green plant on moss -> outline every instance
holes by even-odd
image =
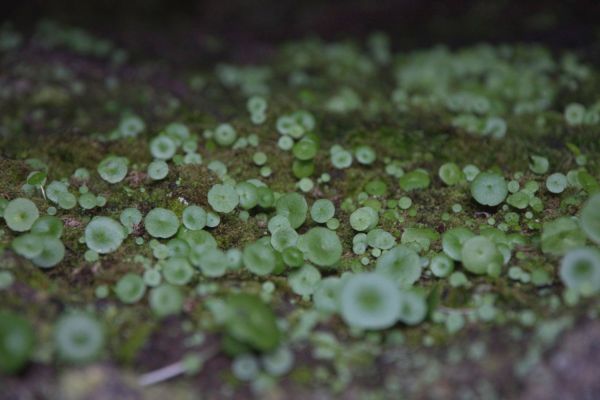
[[[184,298],[182,293],[177,287],[167,284],[162,284],[150,290],[149,297],[149,303],[150,307],[156,316],[163,318],[173,314],[177,314],[182,310]]]
[[[90,315],[82,313],[70,313],[62,316],[56,323],[54,330],[54,340],[57,352],[61,359],[74,363],[82,363],[92,361],[98,357],[103,349],[105,340],[103,325]]]
[[[102,254],[114,252],[120,247],[126,235],[125,228],[112,218],[106,217],[96,217],[86,226],[85,233],[85,242],[90,249]]]
[[[580,220],[581,226],[584,231],[590,240],[594,241],[595,243],[600,244],[600,194],[595,194],[587,201],[583,208],[581,212]]]
[[[258,242],[254,242],[244,247],[242,259],[245,267],[251,272],[260,276],[266,275],[272,272],[277,267],[277,257],[271,246]]]
[[[21,370],[28,362],[33,352],[35,343],[35,336],[33,328],[27,319],[14,313],[2,310],[0,313],[0,371],[7,374],[15,373]]]
[[[24,232],[30,230],[39,217],[39,212],[37,207],[31,200],[23,198],[18,198],[10,201],[5,207],[3,213],[4,219],[8,227],[12,230],[18,232]]]
[[[403,287],[411,286],[420,278],[422,271],[421,263],[418,254],[412,249],[404,245],[400,245],[393,248],[384,253],[377,259],[376,272],[390,279],[397,284]]]
[[[0,211],[6,224],[0,235],[0,288],[8,313],[0,310],[0,371],[18,374],[32,357],[38,365],[8,382],[30,379],[30,373],[60,366],[54,361],[87,362],[106,356],[107,363],[136,361],[156,361],[155,345],[174,337],[173,349],[194,353],[148,374],[158,382],[182,373],[197,374],[205,358],[224,353],[232,357],[231,374],[216,379],[247,381],[255,395],[277,392],[276,380],[298,366],[285,383],[293,386],[299,376],[316,387],[329,383],[335,395],[344,397],[350,384],[360,387],[366,366],[388,364],[380,381],[387,383],[366,396],[409,397],[435,374],[430,358],[447,345],[447,361],[484,362],[483,340],[465,344],[450,337],[468,325],[512,336],[528,346],[593,305],[598,294],[599,191],[595,132],[600,124],[600,102],[592,99],[598,70],[567,53],[559,56],[538,45],[484,45],[460,49],[439,48],[395,55],[387,37],[377,33],[363,46],[352,41],[331,44],[316,40],[289,43],[273,51],[272,64],[246,66],[218,65],[214,77],[195,72],[188,88],[167,91],[145,90],[146,81],[170,64],[154,65],[138,80],[121,79],[149,65],[140,58],[121,69],[115,59],[100,89],[75,67],[60,60],[39,70],[30,60],[43,40],[100,54],[101,43],[76,31],[47,27],[33,36],[25,54],[8,50],[7,75],[36,87],[31,96],[16,96],[10,85],[2,92],[11,112],[3,116]],[[397,346],[407,355],[406,366],[420,378],[398,392],[389,371],[398,371]],[[39,332],[40,346],[33,352],[28,340],[32,328],[14,320],[15,311],[27,316]],[[82,99],[99,113],[79,110],[66,122],[70,101]],[[25,338],[20,347],[2,342],[12,328]],[[55,305],[68,311],[59,317],[53,344],[47,332],[57,313]],[[75,322],[63,322],[74,308],[98,312],[98,318],[78,312]],[[52,132],[77,125],[78,134],[55,139]],[[235,397],[246,390],[233,381],[222,392]],[[34,142],[20,132],[49,129]],[[95,109],[97,97],[112,96]],[[544,339],[532,354],[551,344]],[[177,67],[169,70],[177,81]]]
[[[216,184],[208,191],[208,202],[214,211],[221,213],[230,213],[238,206],[240,199],[237,191],[232,185],[226,184]]]
[[[503,261],[502,255],[495,244],[489,239],[483,236],[474,236],[464,242],[461,252],[461,260],[465,269],[475,274],[485,274],[502,265]]]
[[[559,275],[565,286],[583,295],[589,296],[600,292],[600,252],[597,248],[582,247],[568,252],[563,258],[560,265]]]
[[[397,322],[401,312],[400,292],[396,285],[383,275],[372,273],[361,273],[349,278],[342,287],[340,295],[340,312],[342,317],[347,324],[360,328],[373,330],[384,329],[393,325]]]
[[[508,193],[507,185],[505,179],[500,175],[493,173],[484,172],[478,174],[471,184],[471,194],[473,197],[479,204],[492,207],[501,204],[505,199]]]
[[[173,211],[162,208],[155,208],[146,215],[144,219],[144,225],[147,232],[152,236],[158,238],[169,238],[175,235],[179,229],[180,223],[179,219]]]
[[[120,182],[124,179],[127,174],[129,161],[125,157],[113,156],[108,156],[98,164],[97,171],[101,178],[109,183],[114,184]]]
[[[286,217],[290,223],[291,227],[295,229],[299,228],[306,220],[308,210],[308,206],[305,197],[297,193],[288,193],[279,198],[276,203],[276,210],[277,214]]]
[[[273,351],[278,348],[282,340],[282,335],[280,330],[276,323],[275,316],[270,308],[257,297],[253,295],[245,293],[235,293],[228,296],[226,300],[227,315],[225,322],[225,328],[227,333],[236,340],[246,344],[257,350],[266,352]]]

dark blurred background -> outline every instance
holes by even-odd
[[[536,41],[555,48],[574,48],[594,51],[600,36],[600,0],[569,1],[565,0],[432,0],[356,0],[322,1],[266,0],[262,1],[230,0],[33,0],[3,2],[4,19],[12,21],[18,28],[32,28],[39,19],[48,18],[103,34],[118,40],[134,43],[139,46],[160,47],[161,40],[172,44],[175,39],[184,48],[207,35],[217,37],[232,46],[260,43],[276,44],[284,40],[315,35],[328,39],[340,39],[363,36],[375,30],[383,31],[393,36],[394,47],[411,48],[443,43],[454,46],[484,41],[493,42]]]

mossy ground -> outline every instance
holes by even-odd
[[[402,114],[388,108],[374,117],[363,111],[333,116],[322,111],[319,104],[347,79],[315,81],[313,86],[300,92],[287,84],[284,75],[271,78],[268,119],[263,125],[251,125],[245,110],[245,96],[218,83],[210,69],[191,69],[165,61],[135,60],[115,66],[106,58],[83,55],[62,48],[46,49],[33,42],[1,55],[0,82],[2,89],[0,124],[0,197],[9,199],[17,197],[30,169],[23,160],[36,157],[50,166],[50,179],[70,176],[80,166],[93,171],[106,154],[127,155],[132,169],[124,184],[109,185],[98,179],[92,180],[88,189],[109,199],[101,214],[116,217],[122,208],[134,206],[144,213],[155,207],[182,208],[179,198],[207,207],[206,194],[217,179],[204,165],[174,167],[165,181],[154,183],[143,180],[143,165],[149,162],[148,140],[170,122],[181,121],[197,134],[221,121],[230,121],[241,134],[257,133],[274,174],[264,180],[275,190],[288,190],[297,183],[291,171],[293,156],[276,148],[275,117],[302,107],[316,114],[322,150],[338,142],[347,147],[368,143],[376,149],[379,169],[385,156],[401,159],[407,171],[418,167],[431,171],[432,183],[428,190],[410,193],[417,215],[401,211],[404,221],[381,221],[398,237],[405,227],[429,227],[440,233],[452,227],[485,225],[490,215],[502,221],[504,211],[492,210],[484,214],[470,197],[466,185],[448,188],[435,176],[440,165],[448,161],[511,172],[525,171],[524,181],[534,176],[528,170],[528,155],[544,154],[557,172],[576,168],[575,158],[564,144],[571,141],[586,153],[591,173],[599,179],[600,135],[597,126],[570,128],[563,123],[562,110],[572,99],[595,101],[600,73],[591,80],[594,85],[560,97],[547,112],[509,118],[509,133],[503,141],[477,138],[450,125],[443,111],[421,107]],[[421,285],[428,289],[436,285],[440,310],[469,311],[474,293],[495,295],[505,311],[505,324],[468,323],[459,333],[450,335],[443,326],[427,322],[414,328],[402,328],[403,341],[380,343],[379,333],[356,339],[337,317],[316,327],[318,331],[331,332],[339,339],[343,356],[336,361],[315,359],[310,342],[296,345],[296,369],[267,393],[267,398],[389,398],[392,392],[412,398],[542,398],[561,383],[557,357],[563,354],[585,372],[562,385],[574,398],[590,389],[577,386],[595,366],[592,356],[593,340],[600,340],[600,325],[593,320],[598,308],[597,300],[584,300],[575,307],[550,309],[544,295],[563,292],[555,273],[558,258],[542,255],[534,245],[518,250],[530,256],[521,268],[541,266],[553,277],[551,284],[536,288],[504,277],[499,279],[471,278],[471,286],[455,288],[435,279],[423,279]],[[113,297],[96,299],[94,289],[101,284],[113,285],[126,271],[143,271],[133,256],[150,251],[128,240],[118,251],[90,264],[82,259],[82,219],[97,212],[77,209],[59,214],[67,226],[63,240],[68,252],[60,266],[44,272],[5,250],[0,263],[15,274],[16,283],[1,293],[1,306],[20,312],[34,322],[41,343],[51,336],[51,324],[62,311],[72,306],[99,311],[108,328],[108,352],[101,362],[82,368],[49,363],[51,348],[38,349],[35,363],[17,377],[0,377],[5,398],[61,398],[76,399],[133,398],[214,398],[251,396],[250,389],[233,378],[226,355],[214,356],[200,373],[144,390],[136,386],[136,375],[178,361],[187,351],[218,346],[219,332],[207,331],[204,343],[185,345],[192,332],[211,325],[205,296],[191,296],[184,306],[185,316],[156,321],[145,302],[123,306]],[[306,195],[309,201],[325,196],[334,200],[340,220],[347,221],[348,214],[338,209],[343,199],[356,196],[375,176],[387,182],[392,199],[405,195],[394,179],[357,165],[342,171],[332,171],[325,150],[316,159],[317,173],[332,172],[332,183]],[[227,215],[213,233],[222,248],[238,247],[261,236],[266,229],[252,218],[246,223]],[[250,163],[254,149],[227,150],[200,146],[199,152],[205,160],[226,160],[231,175],[241,179],[257,177],[259,168]],[[143,136],[113,141],[101,135],[114,129],[128,111],[141,116],[147,124]],[[575,214],[584,195],[572,191],[579,202],[564,204],[545,193],[541,195],[547,208],[530,222],[537,226],[562,214]],[[274,277],[276,312],[294,322],[294,311],[304,303],[289,291],[282,278]],[[220,293],[233,286],[259,292],[261,280],[243,271],[216,280]],[[345,227],[339,231],[345,250],[341,268],[355,269],[350,252],[353,232]],[[392,78],[391,70],[378,78],[380,87],[357,84],[357,91],[381,93]],[[544,326],[566,321],[556,332],[564,339],[544,341]],[[532,325],[515,323],[521,310],[532,310],[538,323]],[[272,59],[276,71],[287,71],[286,58]],[[197,89],[189,85],[193,76],[200,76],[207,82]],[[13,235],[5,228],[0,243],[8,248]],[[535,376],[541,371],[549,392],[541,390]],[[521,231],[532,232],[527,219],[521,218]],[[450,207],[459,202],[463,212],[454,215]],[[38,195],[34,200],[43,211],[46,203]],[[441,250],[440,240],[432,242],[432,249]]]

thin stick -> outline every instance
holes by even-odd
[[[179,361],[154,371],[141,375],[138,380],[139,386],[150,386],[176,377],[185,373],[186,371],[183,361]],[[210,348],[200,354],[203,363],[215,356],[218,352],[218,347]]]
[[[145,374],[140,377],[138,381],[141,386],[147,386],[155,384],[175,377],[185,372],[183,364],[181,361],[175,363],[151,372]]]

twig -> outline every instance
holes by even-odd
[[[141,386],[147,386],[155,384],[175,377],[184,373],[185,372],[185,368],[182,361],[177,362],[172,364],[151,372],[145,374],[140,377],[138,381]]]
[[[174,378],[187,372],[186,367],[184,364],[183,359],[174,363],[161,368],[142,375],[139,377],[138,382],[140,386],[149,386]],[[214,347],[208,349],[200,354],[203,363],[214,357],[218,352],[218,347]]]

